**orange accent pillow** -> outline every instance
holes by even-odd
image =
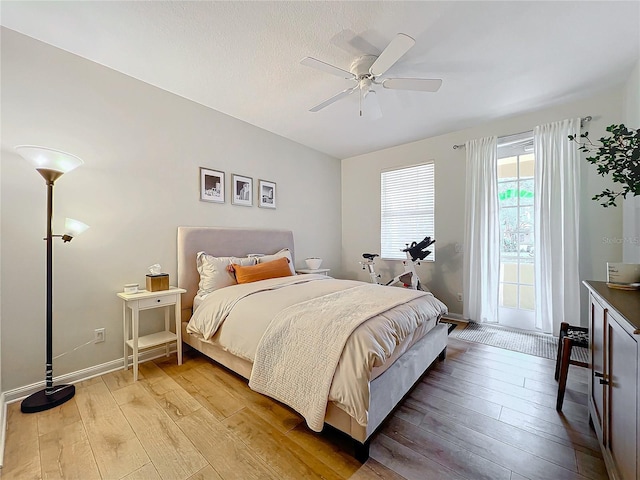
[[[233,266],[235,271],[236,279],[238,284],[249,283],[261,280],[290,276],[292,275],[291,270],[288,264],[289,260],[283,257],[276,260],[259,264],[252,266],[243,266],[235,264]]]

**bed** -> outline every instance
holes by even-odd
[[[369,443],[375,431],[436,359],[445,360],[448,327],[439,321],[447,308],[432,295],[394,287],[384,287],[348,280],[337,280],[321,275],[299,275],[222,288],[202,298],[198,296],[200,277],[196,264],[196,255],[201,252],[220,257],[247,258],[248,254],[270,254],[286,250],[293,266],[295,258],[293,233],[287,230],[204,227],[179,227],[177,242],[178,286],[187,290],[182,299],[182,337],[184,342],[220,364],[249,380],[249,386],[286,404],[303,414],[312,429],[318,431],[327,424],[347,434],[355,441],[356,457],[363,462],[368,457]],[[321,388],[316,392],[302,394],[265,386],[276,375],[263,367],[275,354],[294,357],[295,347],[283,348],[277,344],[269,346],[263,331],[243,334],[241,321],[270,332],[276,325],[290,325],[290,317],[310,319],[314,308],[326,315],[328,305],[340,312],[342,319],[352,316],[352,304],[369,305],[363,299],[371,299],[367,319],[356,319],[342,351],[339,343],[336,373],[327,386],[328,398]],[[413,323],[412,331],[397,336],[393,348],[378,355],[384,361],[367,361],[365,380],[351,381],[351,365],[356,363],[346,358],[357,335],[379,322],[385,325],[389,320]],[[336,348],[329,348],[326,357],[310,355],[299,363],[313,361],[320,370],[331,363],[331,353]],[[206,322],[210,312],[224,311],[223,319],[211,329]],[[343,399],[345,386],[357,389],[346,397],[358,397],[363,406]],[[393,308],[379,306],[382,300],[371,297],[384,297],[388,291]],[[256,305],[263,305],[266,316],[272,320],[256,319]],[[324,404],[307,406],[306,402],[313,403],[314,397],[322,397]],[[287,327],[281,327],[278,338],[292,331]],[[325,322],[314,319],[319,328],[328,328]],[[344,299],[345,307],[338,307],[337,298]],[[276,314],[272,310],[281,303],[283,309]],[[319,429],[316,412],[320,406],[321,412]],[[320,375],[313,374],[314,381],[322,383]],[[290,338],[283,344],[293,345]]]

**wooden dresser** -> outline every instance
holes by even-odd
[[[604,282],[586,281],[582,283],[589,289],[590,333],[590,365],[591,373],[589,385],[589,415],[597,434],[610,478],[616,480],[639,480],[640,474],[640,291],[627,291],[609,288]]]

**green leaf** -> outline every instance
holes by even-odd
[[[605,203],[601,203],[602,207],[615,206],[618,197],[626,198],[627,193],[631,193],[635,196],[640,195],[640,129],[633,130],[629,129],[623,124],[618,125],[614,124],[605,128],[612,135],[600,138],[600,145],[594,144],[588,137],[588,131],[579,136],[587,140],[582,143],[577,142],[574,136],[569,136],[570,140],[576,141],[579,145],[578,150],[584,153],[593,153],[585,159],[590,163],[596,165],[597,173],[603,177],[611,173],[612,182],[622,185],[622,190],[615,192],[607,188],[592,198],[592,200],[605,200]]]

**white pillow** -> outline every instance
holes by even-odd
[[[264,255],[257,258],[258,263],[264,263],[272,261],[282,257],[284,257],[288,259],[289,266],[291,270],[292,275],[296,275],[295,268],[293,264],[293,260],[289,249],[285,248],[271,255]]]
[[[237,283],[235,276],[232,272],[227,271],[226,267],[231,264],[234,263],[244,266],[252,266],[257,264],[255,258],[217,257],[209,255],[204,252],[198,252],[196,256],[196,261],[197,269],[200,275],[199,289],[197,295],[202,296],[206,295],[215,290],[229,286],[236,285]]]

